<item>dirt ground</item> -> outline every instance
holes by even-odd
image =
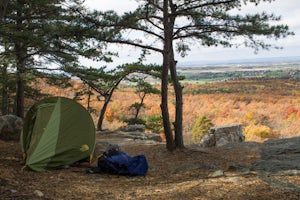
[[[20,147],[18,142],[0,140],[0,199],[4,200],[11,199],[45,199],[58,200],[81,199],[158,199],[199,199],[203,200],[228,199],[232,200],[239,199],[247,200],[286,199],[300,199],[300,178],[299,174],[291,175],[263,174],[253,171],[242,170],[237,166],[249,166],[255,161],[261,159],[261,143],[254,146],[244,146],[239,145],[228,148],[223,147],[202,149],[190,146],[183,150],[178,150],[174,152],[168,152],[163,144],[143,144],[138,142],[122,143],[121,148],[132,156],[140,154],[144,154],[148,161],[150,167],[146,177],[134,177],[100,174],[86,174],[86,164],[79,166],[73,166],[69,168],[43,172],[34,172],[28,169],[24,168],[22,158]],[[280,187],[276,182],[284,180],[286,187]],[[97,140],[101,141],[105,140],[104,136],[98,136]],[[110,136],[105,136],[107,140]]]

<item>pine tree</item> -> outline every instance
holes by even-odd
[[[139,78],[134,77],[130,79],[130,81],[136,83],[136,90],[135,92],[138,96],[140,101],[138,102],[134,102],[129,108],[134,110],[134,118],[128,120],[134,123],[139,121],[138,116],[142,108],[145,107],[144,101],[147,95],[152,94],[160,94],[160,92],[157,88],[153,87],[150,83],[146,82],[147,75],[142,77],[137,77]]]
[[[232,10],[241,8],[243,4],[253,4],[257,5],[262,2],[272,2],[268,0],[204,0],[200,1],[190,0],[141,0],[137,9],[119,16],[111,11],[103,14],[103,18],[108,18],[113,20],[108,24],[104,24],[99,21],[93,23],[99,27],[114,27],[121,30],[123,34],[119,34],[118,37],[109,38],[105,41],[116,43],[130,45],[156,52],[161,54],[163,58],[161,80],[161,106],[164,128],[167,144],[167,149],[172,150],[175,148],[184,148],[182,128],[182,112],[183,106],[182,91],[182,87],[177,76],[176,67],[175,50],[182,56],[185,56],[190,49],[191,44],[202,46],[210,46],[237,47],[242,45],[252,48],[256,51],[260,49],[269,49],[276,46],[270,44],[264,39],[269,38],[278,39],[292,34],[286,25],[276,24],[272,23],[280,21],[280,17],[265,12],[254,14],[247,14],[241,15],[233,14]],[[168,106],[168,75],[171,75],[172,84],[174,88],[176,100],[176,110],[174,126],[174,135],[171,127]]]
[[[102,131],[102,126],[106,110],[108,105],[111,100],[113,94],[123,79],[125,79],[129,74],[136,73],[141,73],[151,75],[157,77],[161,74],[157,72],[160,70],[160,67],[155,65],[145,65],[139,62],[135,63],[125,64],[115,67],[117,68],[108,71],[106,67],[95,68],[82,66],[79,65],[75,67],[73,66],[69,67],[65,67],[64,70],[73,76],[79,78],[82,82],[90,87],[93,91],[99,95],[98,99],[104,101],[102,108],[100,109],[99,116],[97,124],[97,129]]]
[[[79,62],[79,57],[94,58],[99,60],[103,59],[110,60],[103,53],[103,47],[98,40],[94,40],[94,35],[104,31],[91,28],[78,14],[79,11],[88,15],[89,11],[82,6],[82,1],[76,0],[33,0],[29,1],[21,0],[11,0],[8,4],[6,14],[0,22],[0,46],[5,44],[8,48],[3,52],[0,52],[3,55],[11,55],[10,58],[11,63],[14,63],[15,68],[17,88],[16,103],[17,109],[16,114],[22,118],[24,115],[24,107],[25,89],[29,82],[28,78],[33,76],[51,78],[51,82],[59,84],[63,82],[60,79],[66,80],[67,76],[63,72],[61,68],[62,66],[75,64]]]

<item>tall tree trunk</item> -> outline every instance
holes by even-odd
[[[173,134],[171,129],[169,113],[168,106],[168,66],[167,61],[164,61],[164,63],[162,67],[162,80],[161,87],[161,108],[163,121],[164,131],[166,139],[166,141],[167,149],[171,151],[175,149],[174,143]]]
[[[146,95],[145,92],[141,97],[140,95],[141,101],[141,103],[140,101],[138,108],[137,106],[136,111],[134,119],[137,120],[139,113],[143,105],[144,99]]]
[[[182,87],[178,79],[176,69],[176,63],[174,58],[173,37],[173,33],[175,21],[175,15],[171,15],[176,12],[177,7],[173,2],[172,0],[168,0],[171,14],[169,14],[168,16],[167,35],[165,35],[165,39],[167,42],[167,46],[166,46],[169,52],[169,60],[168,58],[170,73],[175,93],[176,102],[176,106],[175,109],[176,109],[174,126],[175,138],[175,147],[178,148],[184,148],[183,137],[182,119],[183,113],[183,106],[182,91]]]
[[[103,106],[100,112],[100,114],[98,120],[97,126],[97,130],[102,130],[102,128],[104,117],[108,104],[110,101],[112,97],[114,91],[118,86],[122,80],[124,78],[119,78],[115,83],[113,88],[111,88],[108,92],[107,96],[104,95],[104,99],[105,98]]]
[[[171,41],[170,46],[170,72],[173,85],[175,94],[176,104],[176,109],[174,126],[175,138],[175,144],[176,148],[184,148],[183,137],[182,119],[183,115],[183,104],[182,91],[182,87],[178,79],[176,69],[176,64],[174,56],[173,39],[173,31],[169,36]],[[170,27],[171,25],[171,30],[174,30],[175,19],[175,15],[171,15],[176,12],[177,7],[174,3],[173,5],[173,0],[169,0],[169,4],[171,13],[169,21]]]
[[[25,61],[26,51],[22,46],[21,44],[17,43],[15,46],[16,56],[17,70],[16,75],[17,73],[16,80],[16,99],[15,104],[16,102],[15,114],[20,117],[23,118],[24,116],[24,93],[25,91],[24,86],[24,82],[23,78],[25,71]]]
[[[106,98],[105,96],[104,103],[101,110],[100,109],[100,114],[98,120],[97,126],[97,130],[103,130],[102,127],[105,113],[109,102],[110,102],[111,97],[109,94]]]
[[[166,141],[167,149],[171,151],[175,149],[173,134],[171,129],[169,112],[168,107],[168,78],[170,54],[170,43],[172,42],[168,36],[170,35],[170,29],[168,17],[169,13],[168,12],[168,0],[164,0],[163,10],[164,20],[164,35],[165,39],[164,44],[163,58],[162,75],[161,82],[162,80],[161,89],[161,106],[163,122],[164,130],[166,138]]]
[[[184,148],[183,137],[183,131],[182,124],[183,118],[182,120],[183,112],[183,104],[182,91],[182,87],[178,79],[176,71],[176,64],[174,60],[170,63],[171,80],[172,79],[174,89],[176,98],[176,113],[174,126],[175,132],[175,146],[178,148]]]
[[[15,114],[20,117],[23,118],[24,118],[24,91],[25,93],[24,86],[24,82],[23,78],[25,71],[25,63],[26,63],[24,58],[26,57],[26,50],[23,48],[22,48],[21,44],[15,44],[16,55],[17,65],[17,70],[16,91],[16,109]]]
[[[19,44],[17,44],[15,45],[16,51],[17,67],[17,71],[16,90],[16,107],[15,114],[20,117],[23,118],[24,116],[24,83],[23,76],[25,69],[25,60],[23,59],[24,55],[23,50]]]
[[[88,87],[88,93],[87,106],[87,111],[90,112],[91,112],[90,104],[92,92],[91,91],[91,87]]]
[[[15,114],[20,117],[23,118],[24,118],[24,83],[22,78],[22,74],[18,73],[17,78],[17,86],[16,103],[16,112]]]
[[[15,104],[16,102],[16,107],[15,114],[20,117],[24,119],[24,81],[23,79],[25,71],[26,65],[26,60],[25,60],[27,52],[27,49],[23,47],[23,45],[21,41],[16,41],[15,45],[16,59],[17,78],[16,83],[17,83],[16,88],[16,99]],[[22,9],[23,4],[24,6],[24,2],[22,0],[18,0],[17,20],[16,19],[17,27],[18,32],[22,32],[23,28]]]
[[[2,96],[1,109],[1,113],[2,115],[6,115],[9,114],[8,111],[8,104],[9,106],[8,99],[8,93],[7,88],[3,87],[2,90],[1,94]]]
[[[9,0],[0,0],[0,20],[4,17],[6,12],[7,6]]]
[[[2,89],[1,93],[2,97],[1,108],[1,114],[4,115],[8,114],[8,107],[9,103],[8,98],[8,88],[7,83],[8,85],[8,80],[7,67],[5,62],[4,64],[1,75],[2,77]]]

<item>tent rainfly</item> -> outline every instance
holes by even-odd
[[[58,168],[69,165],[81,160],[90,158],[91,160],[94,151],[95,143],[95,127],[92,118],[83,106],[73,100],[63,97],[49,97],[33,105],[27,113],[24,122],[23,130],[21,136],[21,146],[25,161],[25,165],[36,171],[41,171]]]

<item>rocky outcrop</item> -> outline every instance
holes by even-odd
[[[129,132],[136,132],[136,131],[140,132],[144,132],[146,128],[145,125],[141,124],[134,124],[132,125],[128,125],[121,128],[120,127],[120,131]]]
[[[134,130],[132,126],[129,129],[125,128],[115,131],[108,131],[108,130],[96,132],[98,133],[98,141],[96,141],[96,145],[95,149],[96,155],[101,153],[102,152],[106,151],[107,147],[112,144],[116,144],[122,147],[122,146],[129,145],[144,144],[148,145],[149,144],[159,144],[163,141],[160,135],[156,133],[146,133],[143,131],[139,131],[135,129]]]
[[[120,130],[116,132],[118,133],[120,137],[128,138],[136,140],[151,140],[159,142],[162,142],[162,139],[159,134],[153,133],[145,133],[146,127],[145,125],[141,124],[135,124],[133,125],[128,125],[121,128],[120,129]]]
[[[204,135],[199,144],[202,147],[222,146],[223,146],[231,142],[242,142],[246,139],[245,138],[242,132],[242,125],[240,124],[231,124],[229,125],[213,127],[210,130],[208,134]]]
[[[116,131],[105,131],[97,132],[100,134],[104,136],[104,135],[109,134],[111,139],[116,138],[118,138],[128,142],[128,140],[136,141],[136,142],[140,141],[141,143],[156,142],[163,142],[163,140],[161,136],[159,134],[155,133],[145,133],[145,129],[146,129],[145,125],[139,124],[134,124],[136,125],[131,125],[125,126]]]
[[[264,143],[261,154],[261,159],[253,163],[251,170],[258,171],[262,171],[272,173],[287,173],[296,174],[300,175],[300,137],[294,137],[296,138],[276,139],[270,139]]]

